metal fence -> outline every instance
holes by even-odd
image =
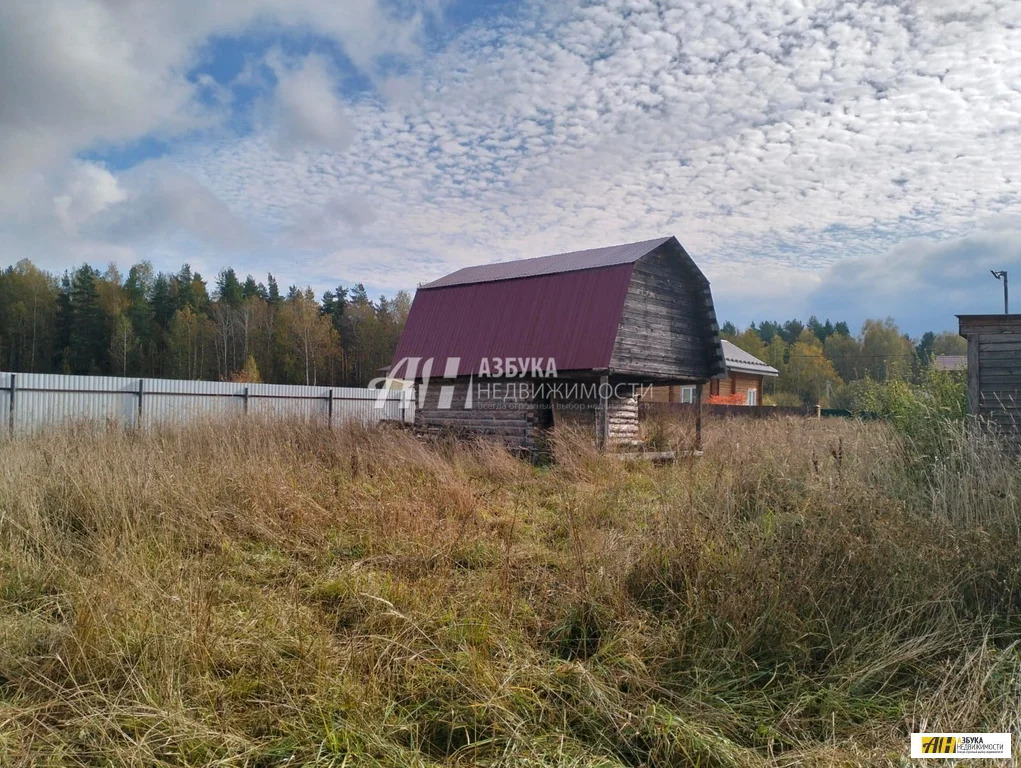
[[[702,416],[709,417],[736,418],[766,418],[786,416],[799,417],[847,417],[858,416],[864,418],[874,418],[874,414],[853,414],[850,410],[820,408],[816,406],[775,406],[759,405],[753,406],[714,404],[702,403]],[[664,402],[656,401],[643,401],[640,405],[640,413],[660,413],[694,417],[698,406],[691,403]]]
[[[370,424],[385,420],[414,422],[415,400],[411,391],[360,388],[281,385],[117,377],[101,377],[0,372],[0,434],[29,434],[49,427],[72,423],[88,423],[146,428],[163,424],[176,424],[234,416],[274,417],[309,420],[332,426],[351,421]]]

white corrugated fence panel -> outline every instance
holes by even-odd
[[[226,382],[157,379],[143,379],[142,425],[146,427],[164,424],[180,424],[210,420],[221,420],[228,417],[244,415],[243,402],[243,385]]]
[[[403,399],[403,421],[406,423],[414,424],[417,404],[416,391],[414,387],[402,391]]]
[[[383,420],[414,421],[414,395],[412,391],[289,385],[252,384],[204,381],[81,376],[14,373],[14,434],[23,434],[56,425],[80,422],[109,425],[148,427],[161,424],[177,424],[246,416],[295,419],[338,425],[349,421],[370,424]],[[5,432],[9,431],[12,374],[0,372],[0,424]]]
[[[15,378],[14,419],[14,434],[23,434],[50,426],[81,423],[88,423],[115,426],[134,426],[137,413],[137,379],[117,377],[96,377],[44,374],[16,373]]]

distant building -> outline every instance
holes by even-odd
[[[933,361],[933,367],[937,370],[952,372],[963,372],[967,371],[967,355],[937,355]]]
[[[721,341],[724,354],[727,376],[710,380],[703,385],[704,402],[716,400],[724,404],[752,406],[762,404],[763,382],[765,377],[777,377],[779,372],[774,368],[725,339]],[[649,399],[654,402],[669,402],[692,403],[696,400],[695,386],[690,385],[655,386]]]

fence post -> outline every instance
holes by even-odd
[[[332,386],[328,391],[328,401],[327,405],[328,417],[328,428],[332,429],[333,413],[333,406],[334,394]]]
[[[143,407],[144,379],[140,378],[138,382],[137,398],[138,397],[137,407],[136,428],[140,429],[142,425]]]
[[[822,407],[820,403],[815,406],[816,416],[817,419],[821,419],[822,415]]]
[[[695,386],[694,397],[695,423],[695,451],[698,452],[702,451],[702,431],[703,409],[703,400],[702,395],[703,387],[700,383]]]
[[[8,427],[11,438],[14,438],[15,418],[16,384],[16,374],[10,374],[9,389],[9,410]]]
[[[249,386],[245,385],[243,392],[243,412],[247,415],[249,408]]]

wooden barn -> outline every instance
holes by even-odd
[[[638,400],[654,384],[691,384],[701,393],[703,383],[726,372],[709,283],[676,238],[671,237],[536,258],[463,268],[418,289],[391,368],[391,375],[415,381],[419,387],[416,423],[420,428],[469,432],[498,440],[511,448],[531,453],[541,446],[547,430],[556,424],[572,424],[589,431],[600,446],[634,445],[639,441]]]
[[[990,422],[998,428],[1015,451],[1021,451],[1021,315],[1013,314],[993,315],[958,315],[960,335],[967,339],[966,369],[969,412]]]

